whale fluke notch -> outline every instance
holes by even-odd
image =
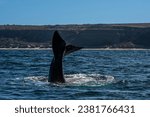
[[[65,83],[64,75],[63,72],[63,68],[62,61],[64,56],[69,54],[75,51],[82,49],[82,47],[79,47],[71,45],[66,45],[66,43],[59,34],[58,31],[55,31],[52,39],[52,48],[54,56],[51,63],[49,73],[48,82],[59,83]]]

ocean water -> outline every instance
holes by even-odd
[[[64,69],[64,73],[66,81],[66,83],[62,84],[56,84],[47,82],[48,74],[50,65],[53,55],[51,50],[0,50],[0,99],[30,99],[63,100],[63,99],[68,100],[81,100],[79,99],[99,100],[103,99],[108,100],[108,99],[113,100],[119,99],[132,100],[136,99],[141,100],[150,99],[150,50],[81,50],[64,57],[63,65]]]

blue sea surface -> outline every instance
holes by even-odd
[[[139,99],[141,100],[150,99],[150,50],[82,50],[71,54],[64,57],[63,65],[64,71],[64,75],[67,83],[61,84],[56,84],[47,82],[50,65],[53,55],[52,50],[0,50],[0,100],[7,99],[36,99],[43,100],[41,99],[52,100],[78,100],[82,99],[95,100],[99,100],[103,99],[108,100],[124,99],[131,100]]]

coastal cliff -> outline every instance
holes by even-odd
[[[94,24],[74,25],[45,25],[41,26],[25,25],[0,25],[0,48],[50,48],[51,46],[51,40],[54,30],[58,30],[63,39],[67,41],[67,43],[71,43],[77,46],[81,46],[87,48],[150,48],[150,23],[143,23],[139,24]]]

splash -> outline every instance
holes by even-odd
[[[43,76],[28,76],[30,77],[25,77],[24,80],[25,84],[32,85],[30,84],[38,86],[43,86],[49,84],[47,80],[47,77]]]
[[[115,82],[115,78],[112,76],[107,75],[95,74],[72,74],[70,75],[65,75],[66,79],[66,84],[72,85],[83,86],[100,86],[109,84]]]
[[[62,83],[58,84],[50,83],[51,85],[62,86],[101,86],[113,83],[116,81],[114,77],[112,76],[107,75],[95,74],[69,74],[64,76],[66,80],[66,83]],[[47,78],[48,77],[40,76],[29,76],[31,77],[26,77],[24,78],[26,82],[27,81],[32,81],[32,83],[41,84],[43,84],[48,83]]]

